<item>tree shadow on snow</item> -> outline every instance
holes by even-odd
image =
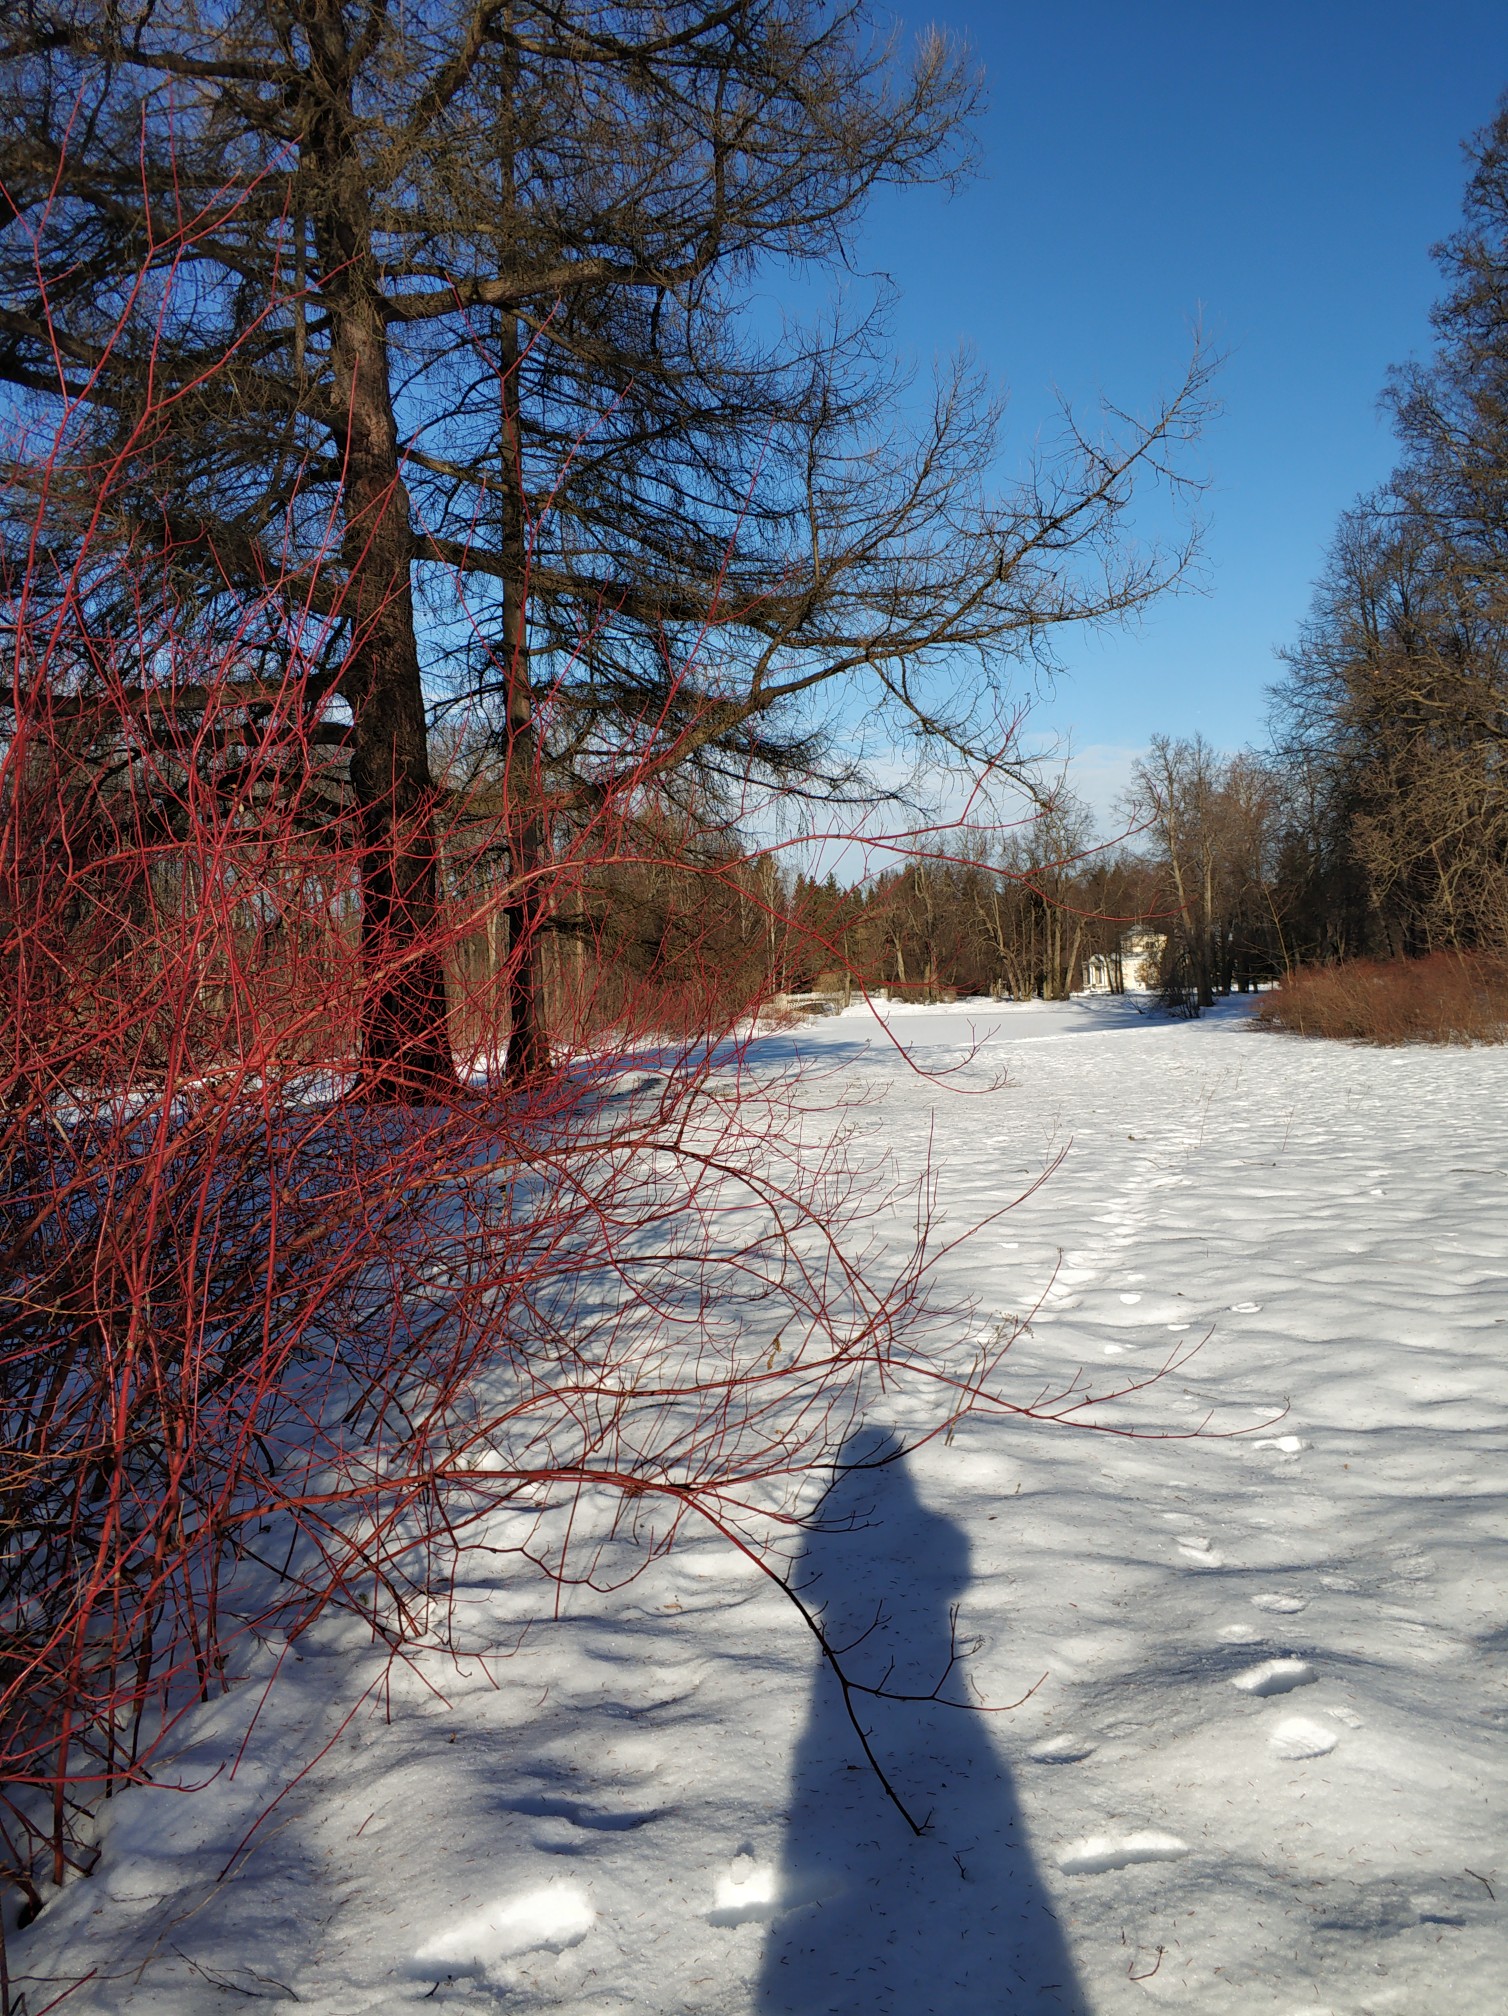
[[[856,1709],[888,1778],[915,1818],[932,1824],[915,1838],[866,1763],[833,1675],[824,1663],[816,1674],[808,1720],[796,1752],[779,1889],[780,1912],[768,1934],[755,2007],[767,2016],[1065,2016],[1084,2007],[1067,1947],[1034,1863],[1010,1774],[991,1737],[992,1717],[930,1702],[900,1703],[855,1696]],[[969,1547],[962,1529],[921,1504],[895,1438],[870,1432],[851,1440],[796,1575],[807,1602],[821,1608],[831,1644],[855,1646],[844,1663],[852,1678],[904,1692],[929,1694],[949,1662],[951,1611],[969,1584]],[[967,1680],[956,1669],[943,1692],[966,1699]]]

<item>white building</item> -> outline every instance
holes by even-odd
[[[1117,950],[1110,954],[1098,953],[1090,955],[1084,965],[1084,986],[1086,991],[1112,993],[1141,989],[1148,990],[1157,987],[1167,935],[1137,926],[1122,933]]]

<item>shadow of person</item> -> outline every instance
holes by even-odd
[[[1009,1773],[990,1736],[991,1717],[931,1702],[895,1702],[854,1695],[855,1709],[887,1778],[926,1834],[915,1837],[866,1761],[833,1674],[824,1661],[816,1673],[809,1717],[795,1754],[786,1839],[754,2008],[767,2016],[1063,2016],[1084,2006],[1067,1948],[1035,1867]],[[796,1572],[796,1584],[822,1620],[851,1677],[901,1693],[929,1694],[949,1664],[952,1610],[969,1583],[969,1548],[961,1528],[921,1504],[895,1438],[871,1432],[851,1439]],[[956,1669],[942,1692],[966,1699],[963,1674]]]

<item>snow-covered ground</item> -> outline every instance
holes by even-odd
[[[1365,1051],[1256,1032],[1234,1007],[1194,1024],[1164,1023],[1125,1000],[893,1011],[894,1026],[929,1072],[969,1056],[972,1084],[1006,1070],[1006,1088],[967,1097],[905,1070],[860,1011],[766,1041],[770,1060],[810,1048],[886,1095],[872,1114],[904,1170],[932,1151],[950,1230],[1007,1202],[1065,1148],[1058,1172],[947,1264],[985,1319],[1043,1304],[1007,1364],[1022,1400],[1082,1362],[1099,1378],[1209,1336],[1136,1415],[1173,1429],[1266,1427],[1153,1441],[978,1418],[902,1463],[845,1481],[835,1511],[860,1513],[855,1532],[812,1536],[802,1571],[842,1637],[868,1635],[853,1663],[924,1692],[945,1660],[952,1605],[985,1697],[1024,1706],[989,1717],[923,1706],[875,1709],[876,1749],[932,1830],[914,1840],[869,1773],[791,1607],[714,1539],[695,1539],[617,1596],[577,1599],[491,1668],[421,1659],[365,1701],[374,1655],[336,1629],[301,1641],[231,1774],[260,1687],[248,1682],[191,1721],[177,1782],[114,1801],[96,1874],[61,1894],[11,1947],[33,2009],[92,1969],[68,2010],[200,2012],[271,1998],[335,2016],[442,2005],[709,2016],[908,2016],[1147,2009],[1465,2016],[1508,2009],[1508,1773],[1503,1764],[1508,1595],[1501,1494],[1508,1452],[1508,1049]],[[503,1623],[547,1611],[537,1586],[474,1590]],[[272,1797],[300,1770],[223,1884],[214,1880]]]

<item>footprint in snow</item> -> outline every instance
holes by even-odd
[[[1435,1573],[1435,1564],[1429,1557],[1419,1553],[1408,1542],[1389,1546],[1384,1550],[1391,1563],[1390,1572],[1393,1579],[1408,1582],[1415,1582],[1428,1579]]]
[[[1229,1306],[1232,1313],[1259,1313],[1262,1307],[1260,1303],[1252,1301],[1248,1301]]]
[[[729,1869],[716,1880],[713,1909],[706,1915],[712,1926],[730,1927],[752,1922],[768,1921],[778,1910],[778,1879],[774,1867],[759,1862],[746,1850],[736,1855]]]
[[[1048,1739],[1034,1747],[1029,1754],[1033,1762],[1052,1765],[1077,1763],[1084,1760],[1094,1753],[1096,1744],[1065,1733]]]
[[[1191,1565],[1207,1568],[1215,1568],[1223,1565],[1223,1559],[1207,1536],[1176,1536],[1180,1555]]]
[[[1230,1684],[1244,1692],[1260,1698],[1265,1698],[1290,1692],[1297,1688],[1314,1683],[1318,1676],[1313,1666],[1305,1659],[1289,1657],[1267,1660],[1232,1677]]]
[[[1254,1449],[1268,1449],[1276,1451],[1285,1456],[1294,1456],[1308,1448],[1309,1444],[1296,1435],[1287,1434],[1274,1438],[1264,1438],[1253,1441],[1251,1445]]]
[[[1307,1608],[1307,1599],[1299,1594],[1273,1591],[1254,1594],[1250,1599],[1252,1605],[1265,1612],[1277,1614],[1297,1614]]]
[[[585,1832],[633,1832],[662,1817],[662,1809],[598,1808],[585,1801],[547,1793],[521,1795],[503,1803],[503,1810],[540,1820],[563,1822],[571,1829]]]
[[[1060,1870],[1068,1874],[1099,1874],[1140,1863],[1179,1859],[1189,1853],[1188,1843],[1173,1835],[1147,1829],[1123,1836],[1091,1836],[1074,1843],[1060,1851],[1057,1859]]]
[[[497,1981],[504,1979],[505,1962],[538,1950],[560,1952],[583,1941],[597,1918],[585,1890],[571,1882],[549,1884],[519,1897],[505,1897],[455,1923],[422,1946],[414,1955],[409,1970],[421,1978],[474,1975]]]
[[[1307,1717],[1291,1716],[1279,1721],[1269,1734],[1269,1745],[1280,1760],[1297,1761],[1325,1756],[1334,1750],[1339,1740],[1337,1732]]]

